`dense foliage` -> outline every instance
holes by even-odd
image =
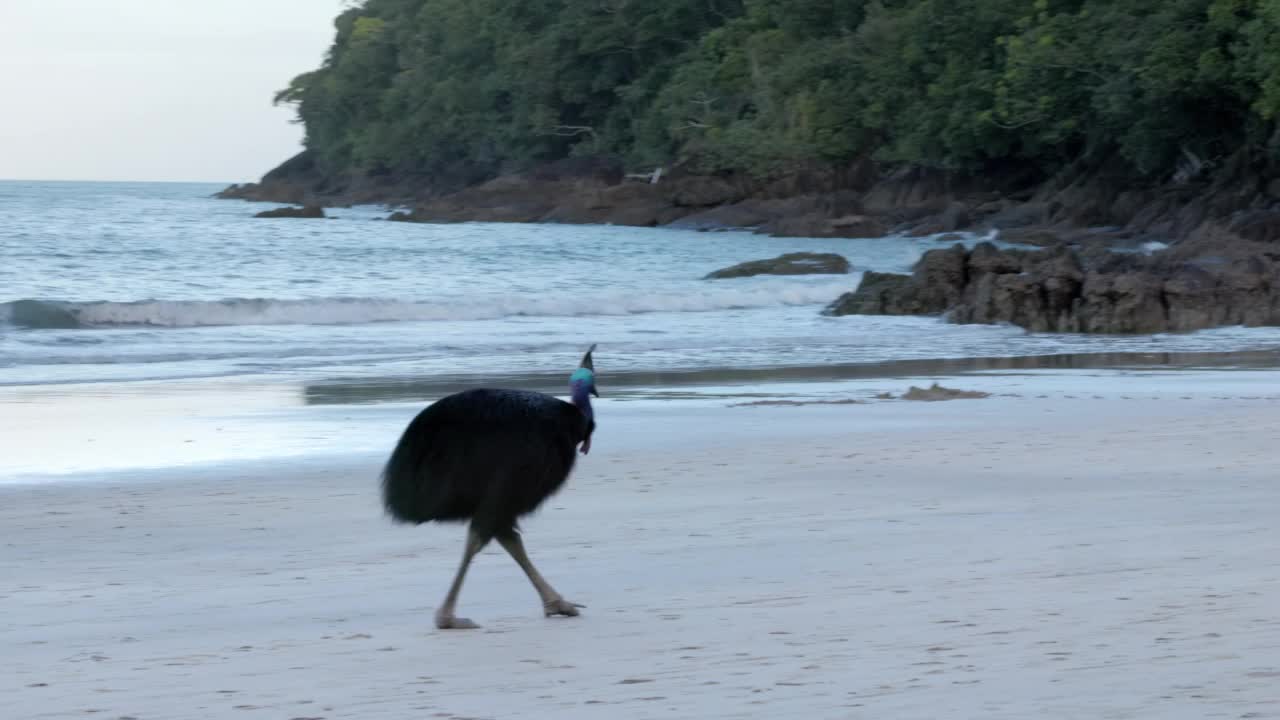
[[[709,169],[761,172],[802,161],[843,161],[868,153],[885,160],[936,167],[975,169],[1010,159],[1050,172],[1071,162],[1120,158],[1131,172],[1159,178],[1211,165],[1242,149],[1260,156],[1278,153],[1277,116],[1280,112],[1280,0],[455,0],[364,0],[336,19],[337,37],[321,69],[297,77],[276,100],[297,104],[309,147],[326,170],[465,172],[478,176],[577,154],[616,153],[637,167],[693,158]]]

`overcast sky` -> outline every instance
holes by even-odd
[[[0,179],[143,180],[188,180],[230,182],[252,180],[300,149],[301,127],[291,123],[291,109],[271,106],[272,95],[297,74],[317,67],[333,36],[333,20],[343,4],[340,0],[0,0]]]

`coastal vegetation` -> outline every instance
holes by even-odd
[[[701,171],[767,175],[804,165],[845,163],[860,158],[944,170],[979,171],[1012,167],[1044,177],[1082,164],[1152,181],[1196,177],[1242,154],[1269,164],[1280,152],[1280,3],[1275,0],[608,0],[525,0],[368,0],[350,5],[336,20],[336,37],[321,67],[294,78],[275,100],[296,105],[312,163],[324,174],[406,174],[451,177],[467,183],[577,155],[613,155],[634,170],[681,163]]]

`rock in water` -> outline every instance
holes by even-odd
[[[797,252],[784,254],[775,258],[745,262],[710,273],[703,279],[719,279],[747,277],[765,274],[776,275],[829,274],[845,274],[849,272],[850,266],[847,260],[838,254]]]
[[[954,323],[1011,323],[1035,332],[1148,333],[1188,331],[1226,325],[1280,325],[1280,262],[1265,252],[1231,259],[1213,256],[1184,259],[1169,255],[1078,253],[1062,246],[1042,251],[1001,250],[985,242],[966,252],[962,246],[926,252],[910,276],[868,272],[855,292],[844,294],[825,309],[824,314],[944,315]]]
[[[918,314],[914,312],[904,312],[898,304],[901,298],[906,297],[906,291],[912,280],[911,276],[898,274],[866,271],[856,291],[843,294],[823,311],[823,315],[836,316],[854,314],[885,315]]]
[[[285,207],[259,212],[253,217],[260,218],[292,218],[321,219],[326,217],[322,207],[315,205],[307,205],[300,207]]]

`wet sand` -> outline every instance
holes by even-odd
[[[300,461],[386,454],[405,423],[427,402],[463,388],[480,385],[523,388],[563,395],[566,376],[557,373],[489,378],[466,376],[352,378],[302,381],[288,377],[260,376],[128,382],[0,386],[0,484],[162,469],[186,469],[288,458]],[[866,364],[649,373],[610,372],[600,380],[606,422],[641,418],[636,433],[613,438],[629,446],[657,436],[684,443],[686,437],[739,432],[740,415],[706,415],[730,406],[871,402],[935,383],[1004,395],[1073,399],[1280,397],[1280,350],[1221,353],[1121,353],[1022,357],[913,360]],[[665,432],[673,423],[680,432]]]
[[[1280,536],[1274,455],[1280,424],[1272,373],[1202,385],[1122,378],[1098,393],[1077,379],[997,378],[945,381],[947,386],[998,391],[988,399],[786,407],[617,405],[570,485],[525,526],[532,559],[566,598],[586,605],[582,618],[545,620],[527,580],[497,546],[485,550],[470,574],[458,610],[484,626],[478,631],[436,631],[430,620],[460,556],[463,528],[391,526],[377,506],[375,454],[206,468],[65,482],[0,486],[0,641],[7,671],[0,674],[0,718],[460,718],[1049,717],[1132,718],[1280,717],[1280,613]]]

